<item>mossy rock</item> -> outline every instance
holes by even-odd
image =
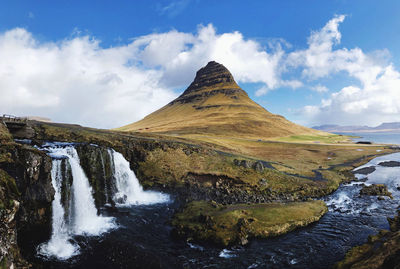
[[[360,195],[364,195],[381,196],[387,196],[393,199],[391,192],[389,192],[387,186],[383,184],[375,184],[368,186],[364,186],[360,191]]]
[[[241,204],[224,206],[214,202],[196,201],[190,203],[180,212],[175,215],[172,222],[175,228],[174,233],[179,236],[200,241],[206,241],[214,243],[221,246],[226,246],[234,244],[246,244],[251,237],[266,238],[280,235],[319,220],[327,211],[327,208],[324,202],[319,200],[315,201],[286,203],[252,204]]]

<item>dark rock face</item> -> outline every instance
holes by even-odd
[[[113,204],[112,195],[115,191],[115,187],[113,177],[113,169],[112,164],[113,162],[107,148],[86,144],[76,145],[76,149],[78,153],[81,165],[94,191],[94,197],[97,208],[107,203]]]
[[[192,82],[184,93],[187,94],[195,91],[203,87],[208,87],[213,86],[217,84],[223,83],[232,84],[232,86],[237,86],[237,85],[232,75],[226,67],[214,61],[210,61],[206,66],[197,71],[196,76],[193,82]]]
[[[274,201],[290,202],[297,199],[291,194],[278,194],[272,191],[268,188],[261,190],[258,187],[249,191],[245,189],[246,184],[239,179],[210,174],[199,174],[189,173],[185,179],[186,181],[184,186],[180,187],[175,186],[172,191],[178,194],[182,199],[186,199],[187,201],[198,200],[214,201],[224,205],[242,203],[266,203]],[[260,179],[261,185],[268,186],[267,179]],[[210,182],[210,185],[204,185],[203,182]]]
[[[51,171],[52,163],[50,158],[46,154],[26,145],[17,145],[10,141],[9,144],[0,144],[0,174],[1,180],[0,203],[0,237],[0,259],[6,258],[9,267],[13,264],[19,268],[26,266],[26,262],[22,258],[19,253],[21,253],[24,258],[26,253],[31,253],[33,248],[50,237],[51,229],[51,205],[54,194],[54,190],[51,184]]]
[[[359,141],[355,144],[372,144],[372,142],[368,141]]]
[[[400,166],[400,162],[396,161],[387,161],[379,163],[380,166],[389,167],[398,167]]]
[[[229,97],[233,99],[238,99],[238,94],[243,94],[247,95],[236,83],[232,75],[227,68],[220,64],[214,61],[210,61],[206,66],[202,68],[197,72],[194,81],[190,85],[184,92],[180,97],[170,103],[170,105],[177,103],[189,103],[202,100],[202,99],[218,94],[224,94]],[[196,109],[204,109],[209,107],[198,106]],[[217,86],[223,86],[223,90],[222,88]],[[205,92],[204,89],[208,89]]]
[[[19,147],[15,154],[14,159],[18,160],[13,170],[9,170],[11,175],[14,175],[18,188],[21,194],[22,203],[21,204],[21,209],[19,213],[20,222],[27,223],[48,224],[51,210],[50,210],[55,191],[54,190],[51,183],[51,174],[52,162],[51,158],[44,153],[30,147],[23,146]]]
[[[73,183],[72,171],[68,161],[66,160],[68,159],[62,159],[61,162],[61,171],[63,180],[61,186],[61,202],[65,210],[65,215],[69,211],[72,205],[70,201],[72,201],[71,197],[72,199],[71,187]]]
[[[50,238],[51,230],[51,206],[55,191],[54,190],[51,183],[51,174],[52,162],[51,158],[44,153],[27,146],[18,147],[13,158],[18,161],[7,170],[15,179],[20,195],[20,208],[16,215],[18,238],[18,244],[24,257],[27,253],[31,253],[31,248]]]
[[[366,195],[383,196],[387,196],[393,199],[392,195],[388,190],[387,186],[383,184],[374,184],[370,186],[364,186],[360,191],[360,195]]]

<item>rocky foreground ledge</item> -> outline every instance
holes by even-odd
[[[360,246],[354,247],[347,252],[344,260],[335,265],[335,269],[367,269],[390,268],[400,268],[400,211],[397,217],[389,218],[388,219],[390,226],[390,230],[382,230],[376,235],[368,237],[368,242]]]

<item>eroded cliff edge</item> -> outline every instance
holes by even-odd
[[[32,147],[18,144],[13,141],[12,137],[3,124],[0,123],[0,213],[1,220],[0,225],[0,241],[1,267],[8,268],[12,267],[21,268],[28,266],[28,263],[23,259],[25,246],[29,246],[37,244],[41,239],[49,236],[51,231],[51,203],[53,199],[54,193],[51,183],[51,158],[44,153]]]

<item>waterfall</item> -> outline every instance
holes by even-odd
[[[61,259],[66,259],[77,254],[78,254],[79,247],[76,245],[69,242],[69,238],[68,229],[64,218],[65,212],[63,207],[61,203],[61,187],[62,181],[61,160],[53,160],[52,165],[53,163],[51,174],[52,180],[52,184],[55,190],[54,199],[52,203],[52,232],[51,239],[47,243],[39,245],[39,253],[43,254],[47,256],[55,256]]]
[[[79,156],[76,150],[72,145],[63,143],[48,143],[43,147],[53,159],[51,175],[53,187],[55,191],[55,195],[52,204],[52,233],[49,241],[38,246],[38,253],[43,256],[48,257],[55,257],[61,260],[65,260],[75,255],[79,254],[79,245],[73,241],[73,236],[78,235],[92,236],[101,234],[116,227],[113,217],[105,217],[97,214],[97,210],[94,203],[93,192],[88,179],[80,164]],[[169,201],[169,196],[160,192],[150,191],[144,191],[134,173],[130,168],[129,162],[119,153],[109,148],[108,152],[110,156],[110,166],[112,170],[113,179],[110,197],[108,197],[107,181],[103,156],[101,154],[101,159],[105,184],[105,188],[106,202],[112,198],[118,206],[141,205],[146,205],[166,202]],[[69,180],[72,176],[72,182]]]
[[[72,227],[74,234],[83,235],[85,234],[90,235],[97,235],[114,227],[112,218],[98,216],[94,201],[92,194],[92,189],[86,176],[80,164],[78,155],[74,147],[68,147],[67,152],[68,159],[71,166],[73,181],[72,187],[73,199],[73,211],[74,215],[72,221]]]
[[[114,200],[117,204],[121,206],[126,205],[145,205],[168,202],[169,200],[169,195],[158,192],[152,191],[144,191],[134,173],[130,168],[129,162],[124,158],[122,154],[111,149],[109,151],[111,161],[113,162],[113,176],[115,180],[116,193],[114,195]]]
[[[92,194],[92,189],[86,176],[80,164],[79,157],[73,145],[65,147],[53,147],[47,148],[53,158],[52,179],[52,184],[55,191],[55,196],[52,205],[53,214],[52,215],[52,234],[49,241],[39,246],[39,253],[45,256],[54,256],[60,259],[67,259],[72,256],[78,254],[79,247],[70,242],[73,235],[98,235],[111,229],[116,227],[113,217],[105,217],[98,215]],[[60,159],[66,159],[71,169],[73,179],[71,188],[70,209],[67,215],[61,202],[62,184],[62,172]],[[67,223],[65,219],[69,220]]]

